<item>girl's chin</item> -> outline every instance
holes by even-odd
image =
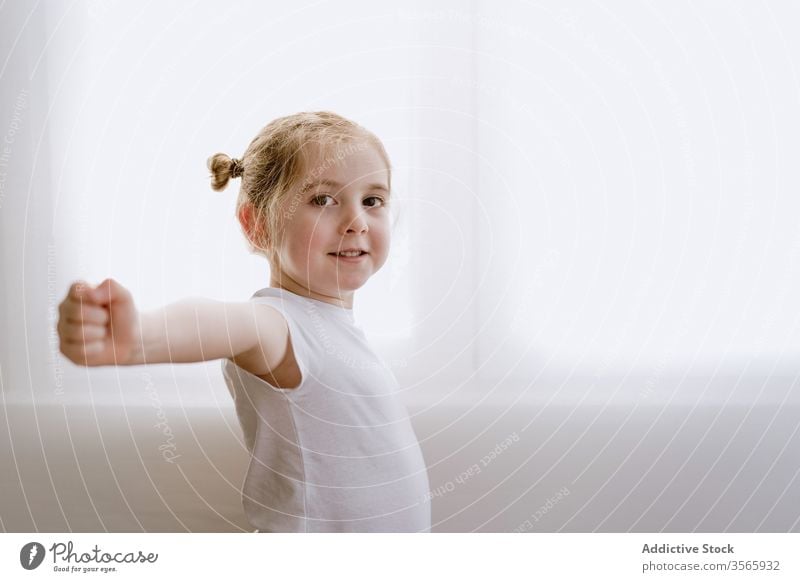
[[[366,278],[355,280],[352,278],[339,278],[338,280],[334,280],[328,287],[332,294],[346,294],[354,292],[364,286],[368,279]]]

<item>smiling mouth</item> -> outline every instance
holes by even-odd
[[[359,251],[357,252],[353,252],[331,253],[327,253],[331,256],[342,258],[355,258],[369,254],[365,251]]]

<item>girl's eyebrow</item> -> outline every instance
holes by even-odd
[[[308,184],[302,188],[302,193],[305,193],[318,186],[327,186],[339,189],[344,185],[336,181],[327,179],[319,179],[321,180],[316,180]],[[388,193],[389,191],[388,187],[380,183],[372,183],[367,186],[367,190],[382,190]]]

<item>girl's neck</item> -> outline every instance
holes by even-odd
[[[333,297],[317,293],[300,284],[289,277],[284,273],[273,271],[270,280],[270,287],[282,289],[286,290],[302,297],[306,297],[327,303],[342,308],[352,310],[354,292],[350,291],[341,297]]]

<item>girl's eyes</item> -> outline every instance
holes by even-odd
[[[367,197],[365,200],[373,199],[379,201],[379,206],[384,206],[386,203],[384,199],[380,197],[376,196],[369,196],[371,197]],[[375,207],[377,206],[373,206],[371,207]]]
[[[319,195],[312,198],[312,204],[323,207],[330,206],[324,203],[326,198],[334,199],[330,195],[326,195],[322,194],[324,195]],[[370,196],[364,199],[366,200],[364,201],[372,199],[379,201],[380,204],[374,204],[367,207],[374,208],[386,205],[386,203],[384,199],[378,196]]]
[[[311,199],[312,204],[319,206],[326,206],[326,204],[320,204],[320,201],[324,201],[324,199],[330,197],[326,195],[319,195],[321,196],[316,196]]]

